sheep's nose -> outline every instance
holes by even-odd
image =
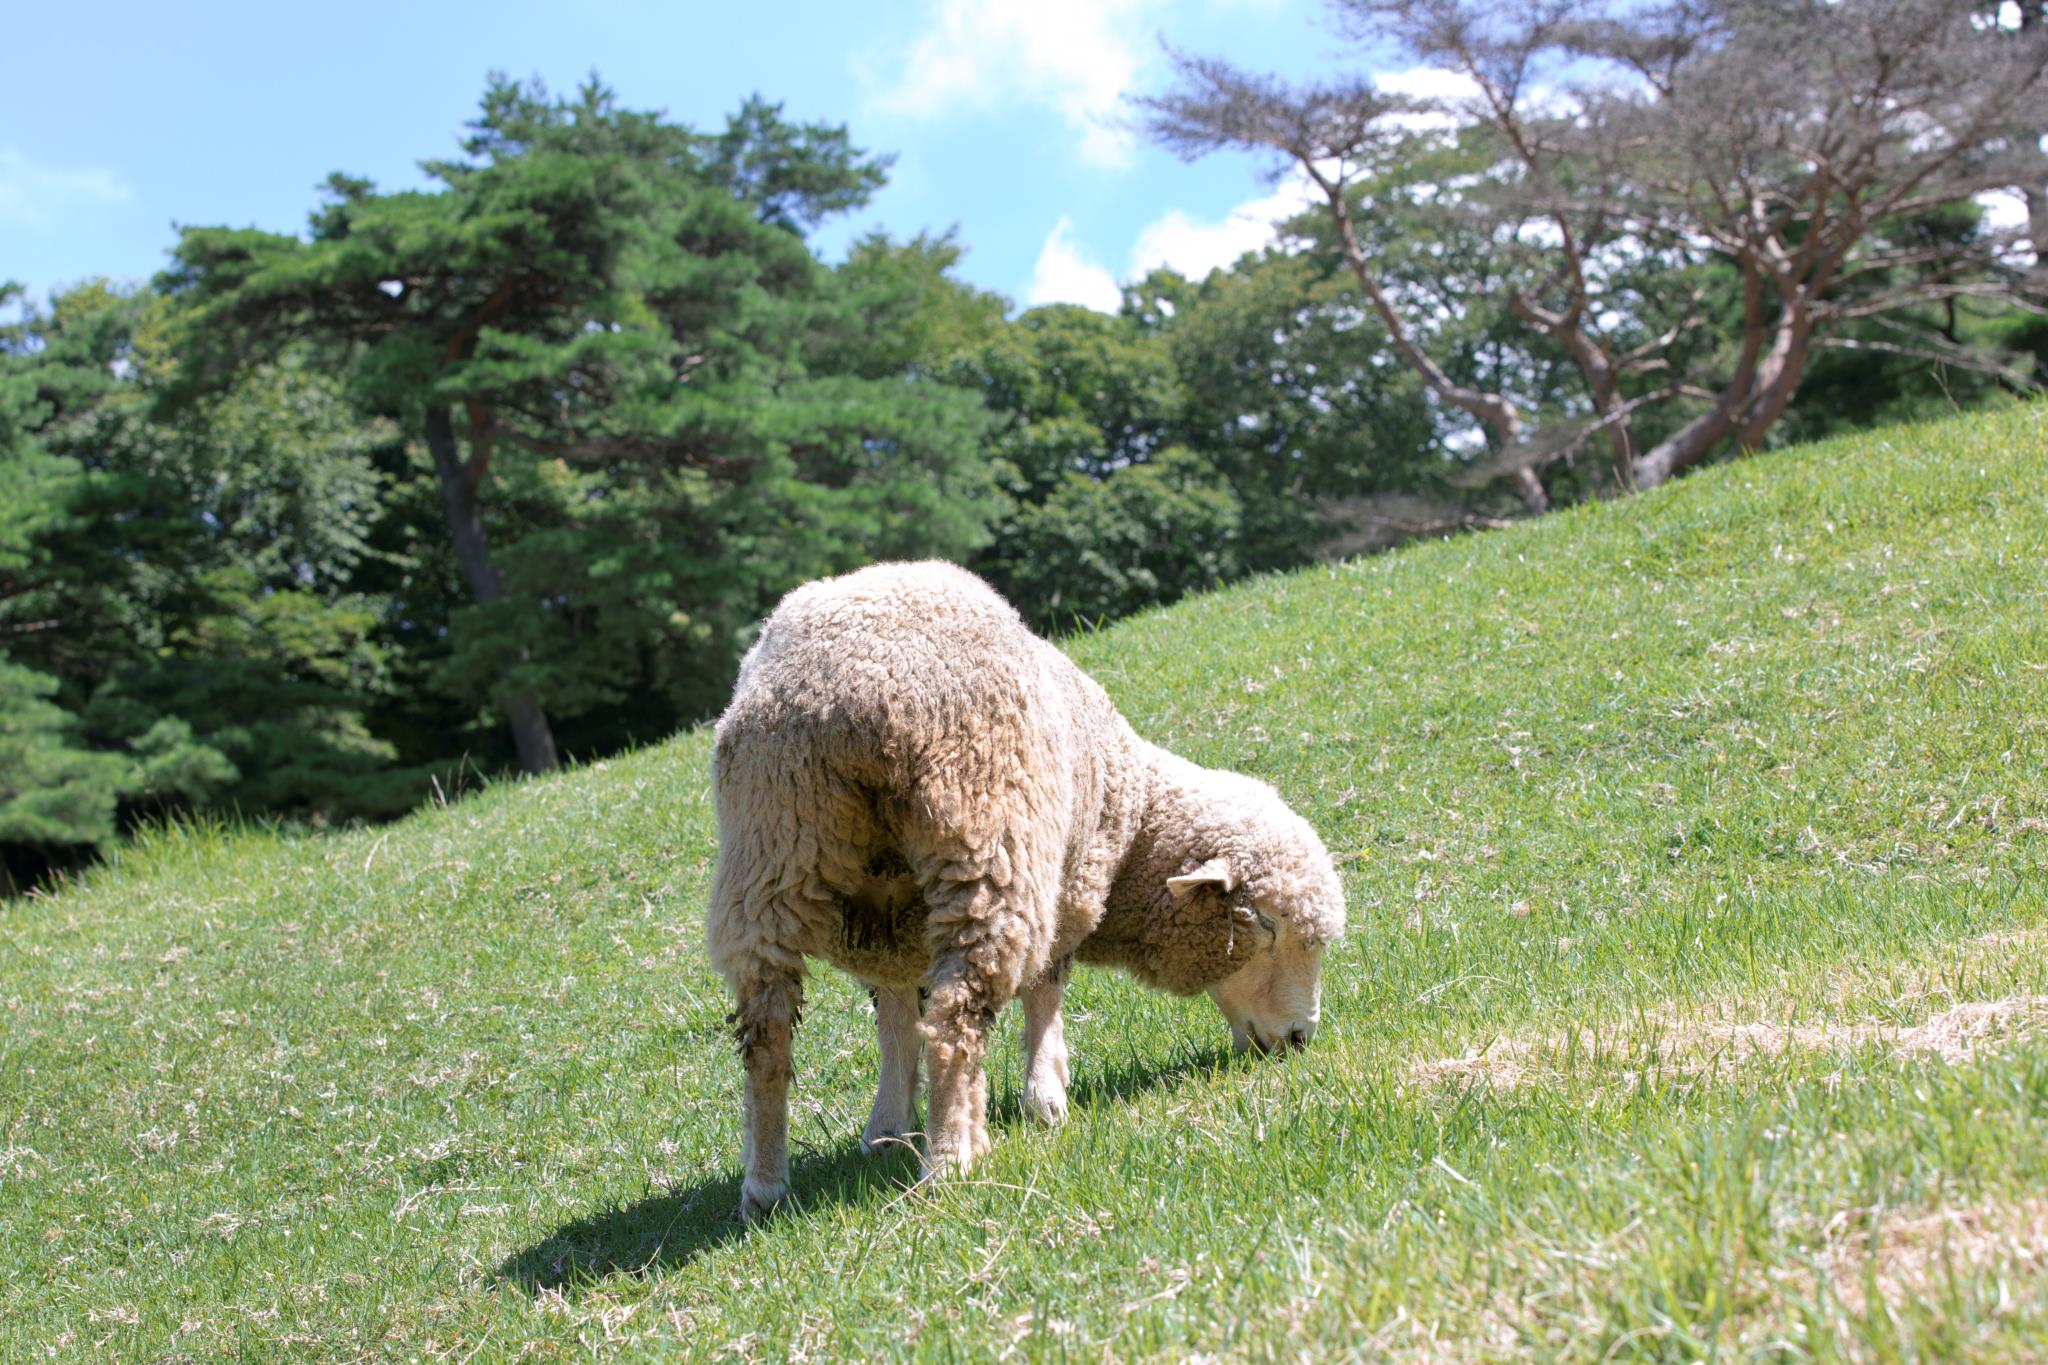
[[[1256,1027],[1249,1029],[1246,1045],[1261,1056],[1279,1056],[1304,1049],[1316,1031],[1314,1024],[1292,1026],[1285,1031],[1275,1030],[1270,1037]]]

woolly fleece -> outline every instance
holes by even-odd
[[[782,600],[744,661],[731,703],[718,722],[714,777],[720,847],[707,920],[710,956],[736,996],[735,1025],[748,1076],[743,1214],[759,1213],[785,1193],[789,1046],[806,958],[832,961],[875,989],[884,1074],[867,1136],[871,1144],[907,1133],[917,1081],[916,996],[932,1064],[927,1171],[966,1166],[988,1147],[983,1056],[993,1016],[1019,993],[1027,995],[1027,1106],[1049,1120],[1063,1114],[1066,1061],[1058,1023],[1059,994],[1070,959],[1122,967],[1152,985],[1178,993],[1213,992],[1243,1046],[1300,1041],[1314,1028],[1320,950],[1344,928],[1342,891],[1322,841],[1264,782],[1195,766],[1139,738],[1092,679],[1030,629],[982,579],[948,564],[882,564],[797,589]]]

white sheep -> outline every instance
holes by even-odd
[[[931,1051],[925,1174],[964,1169],[989,1148],[984,1053],[996,1013],[1022,993],[1026,1020],[1026,1111],[1048,1123],[1065,1116],[1068,1072],[1059,1008],[1071,960],[1114,965],[1175,994],[1207,991],[1222,1009],[1238,1049],[1278,1050],[1305,1043],[1318,1026],[1320,957],[1345,922],[1341,886],[1320,838],[1266,783],[1188,763],[1138,738],[1094,681],[1042,639],[982,579],[948,564],[884,564],[796,589],[782,600],[743,663],[732,701],[718,722],[714,778],[720,845],[708,913],[709,954],[737,999],[733,1020],[746,1075],[742,1217],[761,1213],[785,1195],[791,1046],[807,957],[831,961],[869,985],[875,1002],[881,1055],[879,1088],[862,1142],[871,1149],[912,1130],[921,1037]]]

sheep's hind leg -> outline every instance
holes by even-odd
[[[987,1120],[987,1083],[984,1062],[993,1020],[1016,991],[1026,953],[1027,917],[1015,913],[1005,892],[987,880],[954,883],[945,893],[928,891],[934,952],[924,1022],[929,1062],[926,1177],[964,1170],[992,1149]]]
[[[987,1093],[984,1063],[990,1029],[999,1005],[993,1001],[984,983],[962,974],[950,973],[934,982],[925,1021],[930,1063],[930,1079],[925,1176],[966,1170],[991,1148],[986,1115]]]
[[[801,983],[794,975],[772,969],[744,975],[735,985],[737,1006],[732,1019],[745,1073],[743,1173],[739,1216],[749,1221],[769,1211],[788,1194],[788,1094],[792,1073],[792,1036],[802,1008]]]
[[[878,1092],[861,1140],[863,1151],[871,1152],[903,1141],[914,1128],[922,1037],[919,1031],[919,1014],[916,988],[869,987],[875,1008],[880,1057]]]
[[[1066,959],[1049,968],[1041,981],[1023,991],[1026,1061],[1023,1106],[1025,1112],[1043,1124],[1056,1125],[1067,1117],[1068,1053],[1064,1042],[1061,1003],[1072,960]]]

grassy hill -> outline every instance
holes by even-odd
[[[1055,1134],[1021,1122],[1015,1024],[992,1059],[997,1152],[966,1181],[909,1191],[910,1159],[857,1155],[875,1062],[866,998],[829,969],[813,977],[793,1118],[796,1209],[761,1228],[736,1226],[739,1073],[700,940],[713,838],[704,735],[546,780],[494,788],[387,828],[324,838],[199,832],[150,838],[64,894],[0,909],[0,1357],[461,1359],[965,1357],[1983,1357],[2048,1354],[2048,419],[2039,407],[1777,454],[1520,528],[1234,588],[1073,643],[1141,731],[1195,758],[1268,776],[1322,829],[1345,870],[1355,928],[1327,970],[1324,1034],[1300,1057],[1236,1062],[1215,1009],[1082,972],[1069,996],[1076,1111]]]

